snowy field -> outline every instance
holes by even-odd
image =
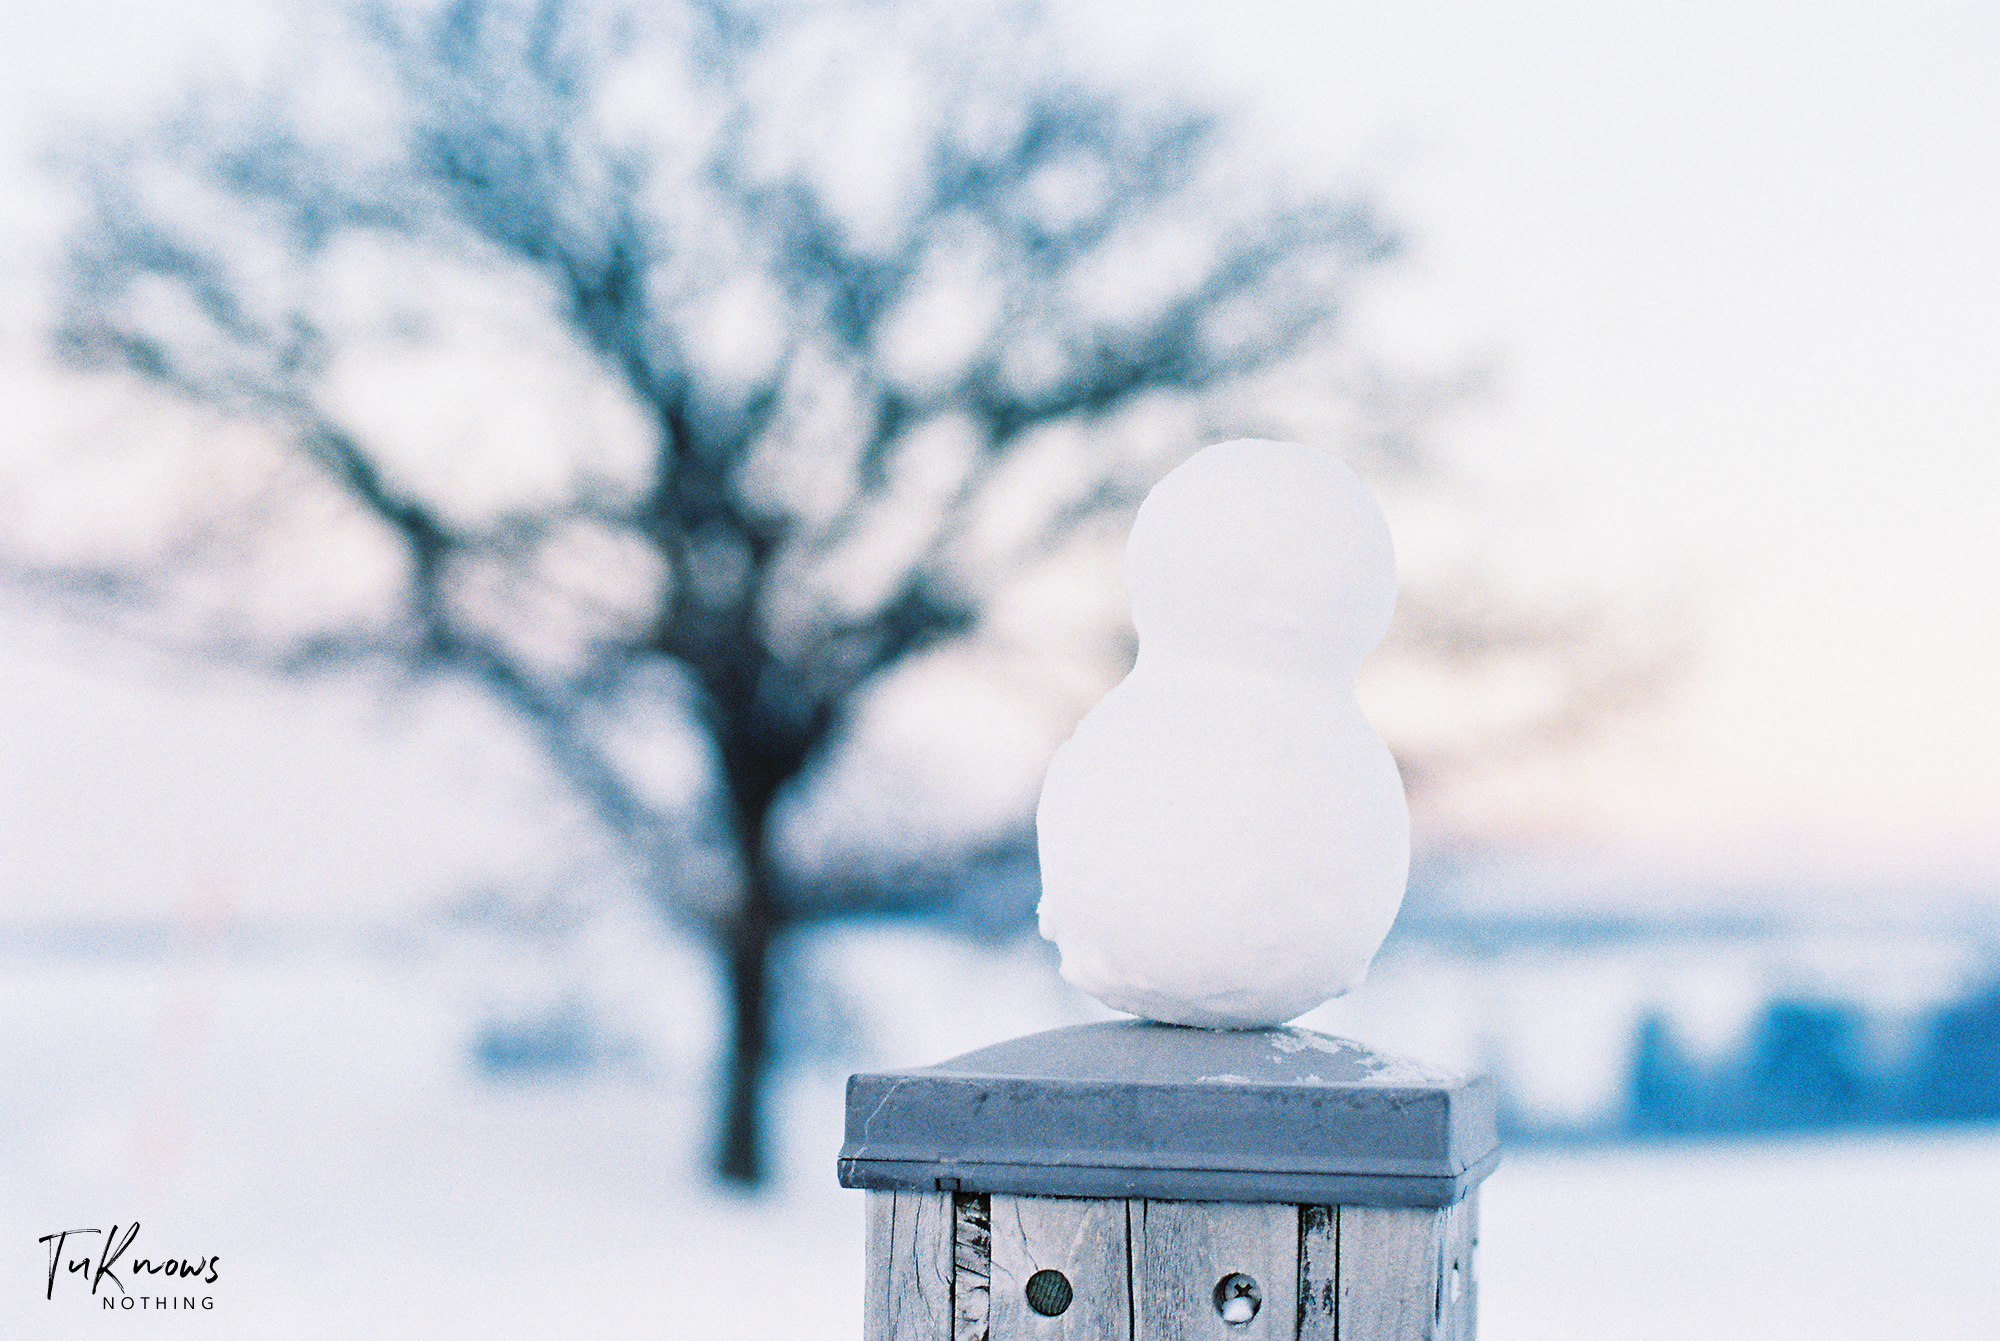
[[[0,963],[0,1214],[10,1248],[0,1291],[0,1338],[147,1335],[262,1338],[857,1337],[862,1198],[834,1183],[843,1076],[856,1066],[920,1062],[1083,1014],[1032,946],[945,957],[941,938],[894,928],[844,940],[805,975],[896,983],[896,1021],[843,1018],[834,992],[816,1008],[817,1032],[780,1101],[781,1170],[771,1193],[750,1199],[715,1194],[696,1172],[707,1134],[704,1043],[713,1005],[698,963],[606,953],[591,970],[601,999],[617,1003],[607,1063],[568,1079],[505,1084],[479,1077],[466,1059],[477,1019],[507,1004],[493,977],[506,965],[432,943],[113,959],[10,951]],[[2000,1242],[1988,1212],[2000,1185],[2000,1129],[1877,1136],[1512,1152],[1487,1185],[1480,1270],[1485,1341],[1622,1341],[1643,1338],[1963,1338],[1990,1335]],[[155,1256],[220,1256],[212,1311],[103,1315],[75,1278],[58,1279],[47,1301],[43,1233],[134,1221]]]

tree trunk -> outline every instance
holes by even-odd
[[[825,725],[821,723],[811,735],[791,737],[771,724],[771,708],[736,684],[725,684],[712,689],[720,720],[737,723],[737,729],[719,732],[717,743],[730,800],[732,831],[738,848],[742,885],[740,906],[720,924],[717,948],[723,965],[728,999],[728,1047],[716,1171],[722,1181],[750,1188],[767,1179],[765,1098],[773,1060],[771,966],[772,945],[792,917],[780,897],[782,883],[770,858],[769,825],[775,800],[787,782],[797,776]],[[760,650],[736,659],[741,664],[761,667],[744,682],[754,687],[773,678],[774,671]]]
[[[722,948],[730,1013],[729,1038],[717,1173],[723,1180],[745,1186],[760,1185],[766,1177],[764,1092],[770,1064],[771,1003],[769,977],[770,946],[780,926],[764,874],[752,873],[741,914],[727,925]]]

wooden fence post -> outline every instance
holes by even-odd
[[[1132,1020],[1081,1026],[1015,1039],[932,1067],[850,1078],[840,1182],[870,1193],[864,1341],[1473,1341],[1477,1185],[1498,1161],[1493,1083],[1486,1078],[1451,1075],[1302,1028],[1210,1032]]]

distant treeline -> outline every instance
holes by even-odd
[[[1768,1003],[1741,1049],[1719,1063],[1704,1063],[1691,1055],[1669,1021],[1658,1012],[1642,1017],[1636,1028],[1628,1075],[1624,1127],[1631,1134],[1707,1133],[1826,1129],[1878,1124],[2000,1119],[2000,981],[1930,1013],[1919,1023],[1915,1043],[1896,1061],[1882,1062],[1867,1045],[1867,1015],[1853,1005],[1781,999]]]

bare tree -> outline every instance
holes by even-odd
[[[778,813],[854,736],[860,704],[887,679],[947,645],[996,643],[997,610],[1026,576],[1114,531],[1146,486],[1208,432],[1240,427],[1244,390],[1285,380],[1349,411],[1348,442],[1382,473],[1420,479],[1430,467],[1411,428],[1437,400],[1372,376],[1347,346],[1341,320],[1352,285],[1396,245],[1361,201],[1232,183],[1217,121],[1199,108],[1143,102],[1026,54],[1033,28],[958,32],[891,6],[791,13],[715,0],[644,17],[563,0],[457,0],[439,11],[363,7],[356,61],[343,77],[254,94],[207,90],[143,133],[78,152],[91,203],[69,259],[59,345],[77,363],[137,379],[209,414],[218,462],[241,431],[271,450],[250,475],[218,465],[150,548],[43,568],[43,578],[207,650],[302,673],[373,661],[474,683],[514,714],[558,773],[632,856],[660,909],[711,946],[727,985],[730,1020],[718,1172],[746,1184],[763,1176],[761,1097],[772,1060],[772,946],[790,927],[909,904],[934,887],[797,859],[777,838]],[[685,722],[712,762],[707,787],[663,794],[607,725],[612,706]],[[500,406],[475,435],[439,422],[435,403],[474,395]],[[950,855],[964,863],[1019,847],[1021,827],[965,836]],[[256,598],[263,565],[290,583],[274,606]],[[1475,621],[1462,609],[1446,621],[1462,649]]]

